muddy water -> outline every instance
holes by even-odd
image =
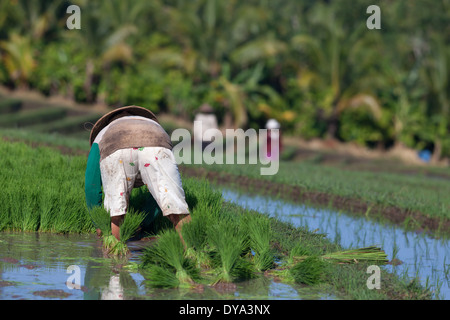
[[[188,290],[166,289],[162,290],[148,289],[144,286],[145,276],[137,272],[129,269],[123,265],[138,263],[143,247],[142,243],[128,243],[132,253],[127,262],[104,257],[101,248],[101,243],[95,235],[61,235],[42,233],[16,233],[0,232],[0,299],[15,300],[21,299],[36,300],[61,299],[80,300],[87,299],[91,300],[110,299],[286,299],[335,299],[331,295],[319,293],[302,288],[274,282],[267,278],[262,277],[251,281],[237,284],[237,288],[231,291],[218,291],[207,286],[197,291]]]
[[[364,218],[360,218],[331,210],[323,210],[287,203],[283,201],[264,196],[250,196],[226,189],[222,189],[222,193],[226,201],[232,202],[246,208],[264,212],[283,221],[289,222],[296,226],[303,226],[312,231],[326,234],[328,239],[337,243],[346,248],[353,248],[377,245],[384,249],[388,256],[395,264],[384,266],[390,271],[409,278],[418,277],[421,283],[426,286],[430,286],[434,292],[435,298],[449,300],[450,296],[450,241],[445,239],[435,239],[425,234],[420,234],[413,232],[407,232],[398,227],[374,222]]]

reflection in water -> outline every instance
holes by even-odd
[[[388,260],[396,259],[400,264],[396,266],[389,265],[384,267],[390,271],[401,275],[406,275],[411,278],[418,276],[423,285],[429,285],[435,292],[437,298],[450,299],[450,257],[450,241],[445,239],[435,239],[425,234],[420,234],[413,232],[407,232],[398,227],[382,224],[359,217],[347,215],[343,213],[308,207],[301,205],[288,203],[278,199],[272,199],[266,196],[250,196],[226,189],[222,189],[222,193],[225,200],[235,203],[245,208],[254,210],[271,215],[282,221],[289,222],[298,227],[302,226],[326,235],[331,240],[345,248],[353,248],[378,245],[388,254]]]
[[[94,235],[61,235],[44,233],[2,232],[0,240],[0,299],[70,299],[79,300],[158,299],[218,299],[335,299],[334,296],[325,294],[294,286],[274,282],[268,278],[262,277],[237,284],[237,289],[228,292],[220,291],[208,286],[203,287],[202,290],[154,289],[146,288],[144,276],[140,273],[127,271],[123,266],[125,262],[103,257],[100,240]],[[143,248],[133,243],[130,247],[132,253],[131,262],[138,262]],[[79,276],[73,273],[80,272]]]
[[[101,248],[101,242],[93,235],[59,235],[44,233],[12,233],[2,232],[0,243],[0,299],[60,299],[64,298],[71,299],[124,299],[127,295],[135,297],[139,292],[136,280],[142,281],[142,277],[135,277],[135,274],[123,270],[118,262],[104,257]],[[79,286],[75,286],[72,278],[80,280]],[[74,271],[81,273],[75,277]],[[68,268],[75,265],[79,268]]]
[[[120,277],[117,275],[112,275],[110,278],[109,284],[105,291],[103,290],[101,298],[103,300],[123,300],[123,295],[124,291],[123,287],[120,282]]]

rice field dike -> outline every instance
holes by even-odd
[[[145,249],[139,263],[128,266],[143,273],[147,288],[165,288],[169,290],[200,290],[206,286],[225,291],[232,291],[238,283],[259,277],[267,277],[277,282],[298,284],[334,294],[338,299],[367,300],[420,299],[432,299],[432,292],[417,281],[400,277],[378,268],[383,284],[380,289],[374,289],[368,269],[389,263],[383,249],[376,246],[345,249],[327,239],[325,235],[286,223],[224,201],[219,191],[212,189],[207,179],[182,176],[183,185],[192,216],[192,222],[183,228],[185,248],[168,220],[141,209],[148,200],[146,189],[135,189],[131,196],[130,209],[124,222],[121,243],[111,241],[108,225],[109,218],[104,209],[88,211],[84,200],[84,172],[87,160],[86,155],[63,154],[53,142],[53,148],[41,144],[52,145],[52,136],[45,142],[45,136],[22,132],[24,142],[10,141],[18,138],[4,136],[6,131],[2,130],[0,144],[0,178],[2,182],[2,191],[0,195],[0,232],[14,231],[48,233],[53,234],[94,233],[97,226],[102,229],[104,250],[111,259],[127,259],[127,239],[151,237],[157,240]],[[62,148],[67,153],[69,143]],[[38,144],[29,142],[38,139]]]

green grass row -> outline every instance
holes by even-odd
[[[65,117],[67,113],[67,110],[63,108],[53,107],[47,107],[34,110],[4,114],[0,117],[0,127],[20,127],[29,126],[38,123],[46,123],[61,119]]]
[[[379,257],[382,251],[353,252],[349,257],[361,259],[359,264],[337,264],[332,262],[341,262],[340,248],[320,234],[312,233],[303,228],[298,228],[258,213],[244,210],[237,206],[224,203],[220,193],[213,191],[206,181],[182,178],[193,221],[182,230],[187,244],[185,251],[178,236],[166,219],[159,217],[152,221],[153,232],[159,237],[157,243],[146,251],[140,267],[150,287],[191,287],[197,284],[213,284],[223,282],[236,282],[263,275],[263,271],[288,283],[299,283],[317,286],[326,292],[333,292],[344,298],[359,299],[397,299],[401,298],[422,299],[431,297],[430,291],[420,286],[414,281],[400,279],[382,270],[383,286],[381,290],[369,290],[366,284],[367,278],[365,256],[372,260],[374,252]],[[108,226],[108,219],[95,220],[85,207],[84,198],[84,174],[86,156],[65,156],[50,148],[32,148],[26,144],[0,141],[0,177],[2,184],[0,195],[0,230],[32,231],[60,233],[93,233],[99,220]],[[135,220],[130,219],[128,235],[132,235],[136,228],[136,221],[141,222],[138,211]],[[146,201],[142,196],[145,192],[137,188],[138,195],[134,195],[135,207],[140,207],[139,201]]]
[[[83,174],[87,160],[83,157],[66,157],[48,148],[39,148],[33,149],[22,143],[11,143],[0,141],[0,178],[2,189],[0,193],[0,230],[40,231],[49,232],[93,232],[92,222],[86,214],[86,208],[84,202],[84,187]]]
[[[0,115],[5,114],[17,112],[22,108],[22,101],[18,99],[0,97]]]
[[[260,179],[262,184],[279,183],[299,187],[306,191],[319,192],[360,200],[370,205],[375,205],[379,207],[396,207],[424,214],[432,217],[450,219],[450,184],[448,179],[428,176],[424,174],[407,174],[382,171],[383,162],[380,162],[380,171],[376,172],[364,170],[353,170],[343,169],[338,166],[327,166],[308,161],[294,162],[280,161],[278,172],[274,175],[260,175],[261,164],[244,164],[214,165],[199,165],[205,169],[223,173],[228,175],[243,176]],[[440,172],[449,172],[441,168]]]
[[[63,107],[42,105],[42,103],[36,103],[35,107],[29,110],[24,110],[23,106],[25,103],[30,104],[34,102],[26,102],[18,99],[10,98],[0,99],[0,128],[19,128],[28,130],[28,131],[38,133],[57,133],[67,135],[81,136],[84,138],[89,136],[88,130],[85,130],[84,123],[95,123],[101,116],[100,114],[92,113],[68,116],[68,109]]]

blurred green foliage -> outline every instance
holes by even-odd
[[[192,120],[196,109],[205,101],[215,108],[221,122],[234,127],[262,127],[268,118],[275,117],[281,122],[285,131],[306,138],[335,138],[369,146],[385,147],[400,144],[413,148],[431,148],[437,158],[450,155],[449,121],[450,19],[450,0],[444,0],[354,0],[288,0],[264,1],[248,0],[171,0],[49,1],[4,0],[0,4],[0,83],[12,88],[34,88],[46,94],[60,94],[80,102],[101,102],[113,106],[132,104],[144,106],[156,112],[168,112]],[[366,8],[374,4],[381,8],[381,30],[368,30]],[[65,26],[69,15],[66,10],[73,3],[81,8],[81,29],[70,30]]]

